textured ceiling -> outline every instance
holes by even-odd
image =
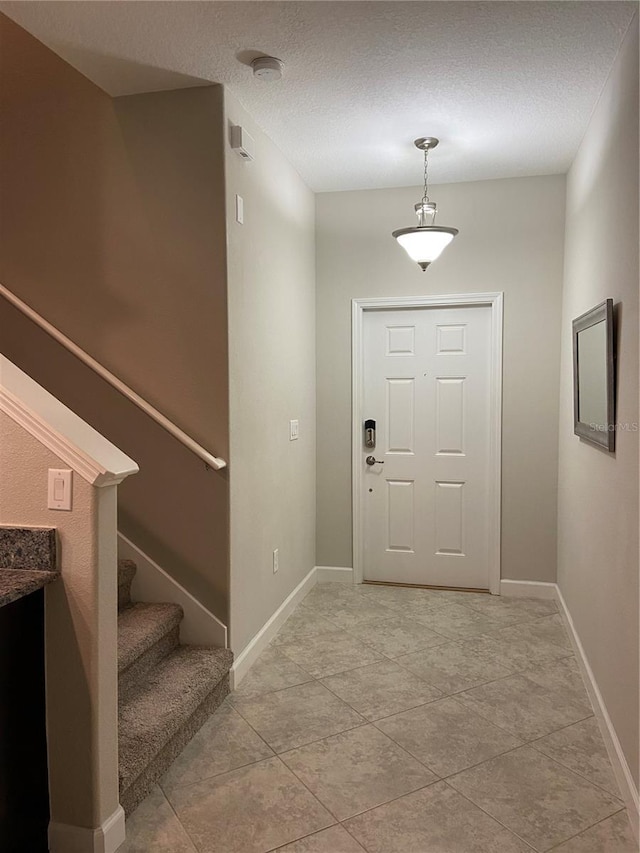
[[[218,82],[227,85],[315,191],[414,185],[421,182],[421,155],[411,145],[415,136],[434,135],[442,140],[430,161],[431,180],[438,183],[564,172],[570,166],[637,2],[434,2],[430,0],[359,2],[123,2],[113,2],[0,2],[0,8],[110,94],[117,95]],[[255,80],[246,61],[261,53],[277,56],[286,63],[284,78],[276,84]]]

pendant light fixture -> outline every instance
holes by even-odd
[[[428,152],[439,144],[439,140],[433,137],[417,138],[414,143],[416,147],[424,152],[424,191],[422,200],[414,206],[418,220],[418,226],[399,229],[392,232],[397,241],[418,264],[424,272],[429,264],[439,256],[444,249],[458,233],[458,229],[450,227],[436,226],[435,221],[438,206],[428,198]]]

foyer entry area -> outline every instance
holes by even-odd
[[[436,853],[544,853],[633,853],[636,849],[624,808],[574,655],[554,601],[500,598],[483,594],[324,582],[310,592],[242,682],[193,739],[128,822],[124,853],[268,853]]]

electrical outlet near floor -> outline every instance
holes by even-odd
[[[273,554],[273,572],[274,574],[278,572],[279,566],[279,549],[274,549]]]

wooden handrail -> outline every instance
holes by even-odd
[[[103,366],[9,290],[0,283],[0,294],[9,302],[86,365],[138,407],[210,467],[217,470],[227,467],[227,463],[224,459],[213,455]]]

